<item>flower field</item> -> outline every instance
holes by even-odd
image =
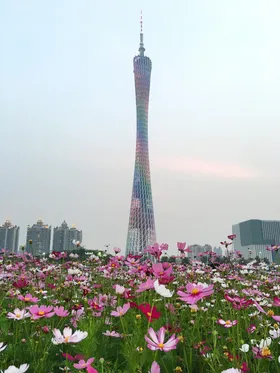
[[[177,243],[178,256],[176,261],[165,260],[168,249],[167,245],[154,245],[145,251],[150,255],[145,259],[142,255],[123,257],[116,248],[115,255],[105,256],[89,255],[83,259],[77,254],[54,253],[48,258],[33,258],[30,254],[15,255],[4,252],[0,253],[0,371],[8,373],[20,372],[53,373],[64,371],[68,372],[109,373],[163,373],[179,372],[194,373],[264,373],[280,371],[280,327],[280,284],[279,265],[270,265],[260,262],[241,264],[237,257],[222,264],[215,262],[215,256],[211,254],[207,263],[197,262],[184,263],[185,253],[191,252],[184,243]]]

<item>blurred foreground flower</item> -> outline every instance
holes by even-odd
[[[1,373],[23,373],[27,371],[29,367],[29,365],[27,364],[22,364],[18,369],[17,367],[13,365],[8,367],[8,369],[7,369],[3,372],[2,370]]]

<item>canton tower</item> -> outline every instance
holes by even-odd
[[[144,251],[147,246],[156,243],[156,238],[155,223],[153,205],[151,184],[149,158],[148,137],[148,114],[149,102],[150,84],[152,64],[150,58],[144,55],[145,50],[143,40],[142,14],[140,24],[141,25],[139,54],[133,58],[136,101],[137,124],[136,149],[133,185],[129,222],[126,249],[126,255],[140,253]]]

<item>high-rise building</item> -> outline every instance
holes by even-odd
[[[77,242],[81,244],[82,242],[83,237],[82,230],[78,230],[75,226],[76,225],[72,225],[72,226],[69,230],[69,250],[73,250],[77,248],[76,244]]]
[[[218,255],[216,256],[222,256],[223,254],[222,248],[220,247],[214,247],[213,251]]]
[[[53,240],[53,246],[52,250],[55,251],[61,251],[59,252],[66,251],[70,251],[76,248],[77,247],[75,243],[76,242],[82,243],[82,231],[77,229],[74,225],[70,228],[66,222],[64,220],[60,227],[55,227],[54,229]]]
[[[35,256],[41,255],[43,254],[47,255],[50,253],[51,233],[51,227],[47,225],[46,226],[40,218],[35,225],[26,227],[27,228],[26,251],[30,253]]]
[[[140,45],[139,50],[139,54],[133,58],[134,72],[137,122],[136,147],[134,174],[132,195],[127,239],[126,250],[126,254],[143,252],[148,245],[156,243],[156,234],[152,195],[149,159],[148,136],[148,116],[149,100],[152,63],[150,59],[144,55],[145,50],[143,42],[142,17],[141,18]]]
[[[21,229],[17,226],[13,225],[12,224],[10,220],[6,220],[4,224],[0,226],[0,250],[4,249],[10,252],[15,253],[18,251],[19,235],[19,231]]]
[[[60,251],[61,252],[68,251],[69,249],[69,228],[67,224],[64,220],[60,227],[55,227],[53,231],[53,242],[52,251],[56,251],[56,252]]]
[[[280,221],[273,221],[265,220],[251,219],[232,226],[232,233],[236,235],[236,237],[233,242],[235,250],[239,250],[245,258],[254,258],[258,257],[261,259],[266,258],[270,261],[279,262],[280,257],[278,251],[270,251],[266,249],[269,247],[280,244]]]

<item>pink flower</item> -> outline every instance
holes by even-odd
[[[126,314],[130,307],[130,303],[125,303],[123,307],[119,306],[116,311],[112,311],[111,314],[111,316],[117,317],[124,316],[122,315]]]
[[[170,276],[173,270],[172,267],[173,266],[169,263],[156,263],[152,265],[152,269],[154,274],[157,278],[165,278]]]
[[[77,320],[78,322],[84,313],[84,309],[82,308],[80,309],[76,310],[78,311],[73,310],[72,313],[72,317],[70,321],[71,321],[72,325],[76,328],[77,328]]]
[[[60,331],[61,330],[55,329],[53,330],[54,338],[52,338],[52,343],[58,345],[56,344],[71,343],[77,343],[81,341],[87,337],[88,335],[88,333],[87,332],[83,332],[79,330],[76,330],[73,335],[73,333],[71,328],[67,327],[65,327],[63,331],[63,335]]]
[[[180,291],[176,292],[180,297],[181,300],[186,302],[189,304],[194,304],[196,303],[203,298],[209,296],[214,293],[213,286],[213,285],[207,286],[209,285],[200,283],[196,284],[188,283],[186,286],[187,293]]]
[[[160,367],[156,361],[155,361],[152,363],[151,370],[149,373],[160,373]]]
[[[116,248],[116,247],[112,250],[114,250],[115,254],[117,254],[121,252],[121,249],[120,248]]]
[[[69,315],[69,312],[66,310],[65,310],[63,306],[57,307],[59,306],[55,307],[54,306],[54,311],[57,316],[61,317],[65,317]]]
[[[220,325],[224,326],[226,328],[231,328],[231,327],[236,325],[239,322],[236,320],[231,321],[229,320],[225,321],[222,319],[218,319],[217,323]]]
[[[148,343],[147,347],[151,350],[155,351],[156,350],[160,350],[166,352],[176,349],[177,344],[180,340],[174,336],[176,335],[174,333],[167,342],[164,342],[164,341],[166,330],[164,327],[161,327],[158,332],[155,332],[153,328],[149,328],[148,331],[150,338],[146,336],[145,337],[146,342]]]
[[[180,252],[184,252],[184,250],[186,246],[186,242],[177,242],[177,247]]]
[[[28,293],[29,294],[24,295],[26,296],[20,295],[19,294],[18,299],[23,301],[26,302],[36,303],[40,300],[36,297],[33,297],[32,295]]]
[[[150,289],[154,289],[154,280],[149,279],[144,283],[140,284],[137,290],[135,291],[138,292],[143,292]]]
[[[87,369],[87,372],[90,373],[99,373],[91,366],[92,362],[93,364],[94,358],[91,358],[86,361],[85,360],[81,360],[77,363],[73,363],[75,364],[73,366],[77,369]]]
[[[121,338],[122,338],[122,335],[119,333],[115,331],[111,331],[111,333],[108,329],[104,334],[103,332],[103,335],[112,337]]]
[[[32,319],[34,320],[42,318],[48,318],[52,317],[55,313],[56,312],[52,312],[53,308],[52,306],[40,306],[34,305],[29,308],[29,310],[32,315]]]
[[[14,313],[10,312],[7,314],[7,318],[17,320],[21,320],[25,318],[27,318],[31,316],[31,314],[25,310],[26,309],[21,310],[17,308],[14,311]]]

